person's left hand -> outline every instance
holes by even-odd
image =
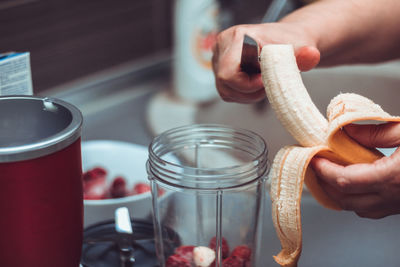
[[[356,164],[345,166],[338,165],[326,159],[318,157],[314,158],[311,163],[322,187],[329,196],[340,205],[341,209],[353,211],[361,217],[378,219],[386,216],[400,213],[400,147],[391,156],[382,158],[370,164]],[[380,125],[349,125],[345,127],[346,132],[361,144],[367,147],[396,147],[400,145],[400,123],[388,123]]]

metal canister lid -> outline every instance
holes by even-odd
[[[81,128],[83,120],[81,112],[74,106],[62,100],[48,97],[24,96],[0,96],[0,163],[26,160],[40,157],[51,154],[64,148],[71,144],[79,138],[81,134]]]

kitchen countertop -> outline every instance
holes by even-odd
[[[170,57],[162,56],[155,60],[149,60],[153,63],[136,63],[131,66],[113,70],[84,80],[57,88],[47,93],[76,105],[82,111],[84,118],[84,123],[82,135],[83,140],[102,139],[112,139],[126,141],[146,146],[150,143],[154,134],[147,120],[147,108],[152,99],[162,90],[170,89]],[[303,252],[298,266],[320,267],[355,266],[373,267],[380,266],[400,266],[400,257],[398,251],[400,244],[400,217],[397,215],[378,220],[363,219],[350,212],[343,211],[339,212],[325,209],[315,202],[311,196],[305,193],[302,203]],[[274,230],[270,214],[270,203],[268,199],[264,210],[265,214],[263,222],[262,246],[259,252],[261,256],[259,267],[278,266],[271,257],[280,251],[280,245]]]

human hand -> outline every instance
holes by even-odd
[[[345,210],[351,210],[361,217],[378,219],[386,216],[400,213],[400,149],[398,148],[391,156],[382,158],[370,164],[356,164],[345,166],[338,165],[326,159],[317,157],[313,159],[311,163],[321,185],[325,192]],[[347,133],[361,144],[367,147],[396,147],[400,145],[400,123],[388,123],[379,125],[349,125],[345,127]]]
[[[267,23],[269,24],[245,25],[240,25],[232,27],[220,33],[214,46],[212,63],[216,81],[216,86],[219,93],[223,100],[229,102],[250,103],[262,100],[265,96],[264,88],[260,74],[249,75],[240,69],[240,63],[243,39],[245,33],[255,39],[260,47],[270,43],[293,44],[295,48],[295,54],[300,71],[306,71],[315,67],[318,63],[320,59],[320,54],[313,42],[308,36],[306,30],[298,29],[294,24],[278,23]]]

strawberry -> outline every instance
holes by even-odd
[[[110,194],[111,198],[119,198],[127,196],[126,181],[122,176],[117,176],[113,181],[110,188]]]
[[[222,258],[224,259],[228,257],[229,255],[229,246],[225,238],[222,238]],[[214,237],[210,240],[209,244],[209,248],[210,248],[214,250],[216,249],[216,237]]]
[[[232,257],[235,257],[243,259],[245,261],[250,261],[251,255],[251,250],[248,246],[244,245],[240,245],[240,246],[235,247],[231,254]]]
[[[166,267],[191,267],[191,262],[186,259],[178,255],[174,254],[170,256],[169,256],[166,262]]]
[[[97,178],[101,178],[106,176],[107,175],[107,171],[104,168],[100,167],[95,167],[83,173],[83,180],[84,182],[88,182]]]
[[[106,198],[108,189],[107,191],[106,175],[107,173],[103,168],[97,167],[88,171],[83,174],[83,187],[84,199],[89,199],[96,200]]]
[[[133,191],[132,189],[131,195],[135,195],[140,194],[151,191],[150,185],[146,184],[147,183],[139,182],[141,183],[136,183],[134,186]]]
[[[181,257],[187,259],[190,263],[193,259],[193,251],[195,247],[196,246],[189,245],[185,245],[187,246],[181,246],[176,248],[175,250],[175,254],[181,256]]]

